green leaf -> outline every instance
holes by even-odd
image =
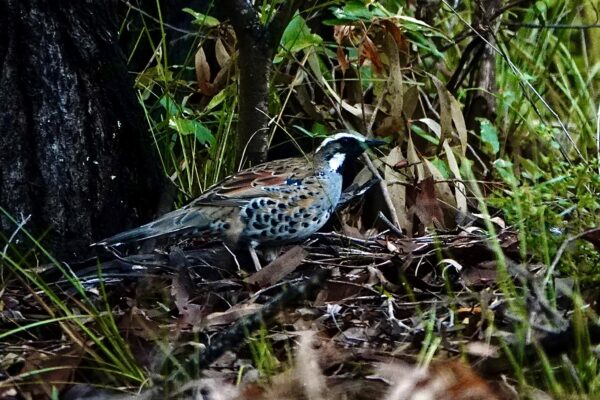
[[[195,11],[189,8],[185,8],[181,10],[195,17],[193,22],[194,24],[211,28],[220,25],[220,21],[215,18]]]
[[[275,58],[273,62],[279,62],[283,60],[283,55],[286,53],[294,53],[320,44],[324,41],[319,35],[311,33],[310,29],[303,18],[297,13],[286,28],[282,36],[280,44],[283,49]]]
[[[415,124],[411,124],[411,131],[422,138],[435,145],[439,145],[439,141],[438,138],[433,136],[428,133],[423,129],[417,125]]]
[[[209,111],[213,109],[223,102],[226,98],[228,94],[226,90],[222,90],[216,94],[210,101],[206,106],[204,111]]]
[[[161,97],[159,101],[159,102],[168,113],[170,115],[178,115],[179,113],[179,108],[175,101],[171,98],[169,96],[165,95],[166,96]]]
[[[512,162],[502,159],[498,159],[494,161],[493,165],[500,176],[504,181],[514,186],[518,186],[519,182],[515,176],[513,170],[513,166]]]
[[[293,125],[293,127],[301,132],[307,136],[313,138],[318,137],[318,134],[312,133],[314,132],[309,131],[298,125]]]
[[[361,1],[355,0],[351,0],[342,8],[332,8],[332,12],[335,18],[343,23],[361,20],[371,21],[374,17],[385,17],[388,15],[380,8],[369,9],[369,6]]]
[[[447,166],[447,162],[442,160],[437,157],[436,157],[429,161],[439,170],[439,171],[445,179],[450,179],[451,177],[451,172]]]
[[[350,20],[366,19],[368,20],[372,18],[373,16],[371,12],[366,5],[359,1],[351,1],[342,8],[337,8],[333,10],[333,13],[336,18]]]
[[[314,122],[311,128],[311,130],[313,133],[314,137],[324,137],[322,138],[329,136],[329,131],[325,125],[318,122]]]
[[[482,142],[488,145],[491,150],[492,154],[497,154],[500,148],[497,131],[495,127],[489,120],[482,118],[476,118],[480,123],[480,135]]]
[[[198,141],[204,145],[209,144],[207,145],[213,146],[216,144],[216,140],[209,129],[205,125],[198,121],[194,120],[190,120],[182,118],[171,118],[168,125],[182,135],[188,135],[193,134]]]

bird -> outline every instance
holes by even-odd
[[[304,240],[320,229],[328,221],[340,199],[342,193],[343,173],[345,165],[371,147],[383,145],[385,141],[366,137],[355,131],[344,131],[325,138],[314,152],[304,157],[288,158],[266,162],[233,174],[208,189],[200,196],[185,206],[146,224],[102,240],[93,245],[111,247],[127,243],[168,236],[191,235],[218,239],[235,248],[247,247],[257,270],[261,268],[256,253],[256,247],[276,247]]]

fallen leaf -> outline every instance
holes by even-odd
[[[262,287],[270,286],[279,281],[292,272],[299,266],[308,255],[308,252],[300,246],[295,246],[290,249],[263,268],[245,279],[244,282]]]
[[[434,227],[439,229],[444,227],[444,221],[443,212],[437,199],[435,190],[433,177],[431,176],[417,183],[417,194],[415,206],[415,213],[423,225],[427,227]]]

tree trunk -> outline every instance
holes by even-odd
[[[0,203],[16,220],[30,214],[32,218],[26,228],[38,237],[47,232],[42,244],[59,258],[76,259],[88,255],[90,242],[149,219],[157,203],[160,172],[156,169],[145,123],[128,77],[125,58],[116,43],[117,33],[113,12],[117,8],[110,0],[0,0],[0,26],[5,27],[0,43],[0,103],[2,110],[0,121]],[[8,236],[16,226],[3,214],[0,218],[1,231]]]
[[[471,87],[475,87],[479,90],[468,92],[465,109],[465,121],[467,129],[479,132],[480,128],[479,118],[484,118],[494,122],[497,114],[496,99],[497,90],[496,75],[496,54],[492,47],[481,40],[480,44],[482,47],[479,52],[480,57],[478,61],[479,65],[473,72],[473,79],[471,83]],[[494,43],[494,37],[498,29],[499,19],[494,21],[493,17],[501,5],[501,0],[481,0],[476,2],[475,15],[473,24],[480,34],[485,38],[488,43]]]
[[[289,0],[282,2],[272,18],[265,26],[261,24],[258,12],[251,3],[244,0],[221,0],[218,4],[220,12],[229,19],[235,31],[238,43],[239,54],[237,64],[240,72],[239,87],[239,117],[237,125],[237,137],[236,158],[239,163],[253,165],[266,161],[268,147],[269,119],[268,113],[269,99],[269,81],[272,63],[278,47],[283,32],[304,0]]]

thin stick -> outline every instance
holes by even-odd
[[[7,242],[3,250],[2,254],[2,258],[5,258],[9,247],[11,243],[14,239],[20,230],[27,224],[31,217],[30,213],[27,217],[23,218],[21,214],[22,220],[18,225],[14,232],[12,233]]]
[[[398,218],[396,209],[392,201],[388,191],[386,182],[381,176],[378,170],[374,166],[367,153],[363,154],[363,158],[368,168],[373,175],[379,179],[379,185],[381,189],[384,200],[392,218],[393,224],[401,233],[402,229]]]

